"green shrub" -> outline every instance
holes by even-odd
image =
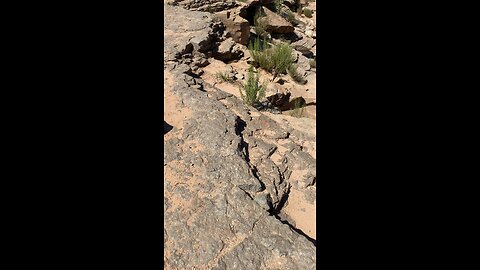
[[[289,44],[282,43],[275,46],[271,48],[267,48],[264,42],[257,38],[249,46],[250,53],[257,65],[274,75],[273,80],[277,77],[278,74],[285,74],[287,70],[292,64],[294,60],[292,55],[293,51]]]
[[[293,51],[289,44],[282,43],[282,44],[277,45],[272,48],[271,58],[273,62],[273,66],[272,73],[274,76],[273,80],[278,74],[282,74],[286,73],[287,69],[291,66],[294,60],[292,55]]]
[[[288,73],[292,79],[296,82],[300,84],[305,84],[306,82],[305,78],[300,74],[297,71],[297,66],[292,64],[288,69]]]
[[[303,11],[303,13],[306,17],[311,18],[312,16],[312,11],[310,9],[306,8],[304,8]]]
[[[216,78],[222,81],[227,82],[232,82],[233,80],[234,79],[230,77],[229,73],[225,72],[222,72],[220,71],[215,74]]]
[[[273,68],[273,64],[274,64],[271,58],[270,52],[270,48],[268,48],[268,44],[263,40],[259,39],[261,38],[257,38],[252,42],[250,43],[249,48],[250,54],[257,65],[270,72]]]
[[[265,96],[265,92],[267,87],[266,82],[260,85],[259,78],[259,74],[253,70],[253,67],[250,67],[248,71],[246,84],[242,86],[239,90],[240,90],[240,94],[245,103],[251,106],[256,104]]]

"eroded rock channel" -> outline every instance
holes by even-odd
[[[230,2],[218,1],[184,1],[172,1],[164,6],[164,103],[165,107],[164,116],[164,188],[164,269],[316,269],[315,222],[316,195],[315,132],[314,109],[305,117],[298,118],[285,114],[277,114],[261,111],[245,104],[234,90],[235,86],[218,83],[213,77],[214,68],[243,72],[248,59],[248,51],[245,45],[233,40],[224,23],[215,18],[215,12],[231,11],[231,14],[240,14],[253,3],[257,4],[262,1]],[[313,82],[289,91],[295,95],[303,91],[306,100],[315,101]],[[230,52],[236,60],[218,59],[218,49],[227,40],[236,53]],[[275,93],[281,92],[290,85],[287,78],[282,79],[288,83],[276,86]],[[214,7],[205,12],[207,4]],[[309,86],[311,91],[305,94]],[[245,78],[238,76],[239,81]]]

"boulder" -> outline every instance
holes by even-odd
[[[215,58],[225,62],[225,61],[229,61],[241,58],[243,56],[243,52],[236,42],[231,38],[228,38],[220,44],[217,51],[214,56]]]
[[[304,38],[293,43],[292,42],[292,47],[296,50],[300,52],[304,55],[308,57],[311,57],[313,54],[312,50],[316,48],[316,40],[312,38],[308,37],[306,37]]]
[[[308,29],[305,31],[305,35],[312,38],[316,38],[316,32],[313,30]]]
[[[232,37],[233,41],[241,44],[246,45],[250,36],[250,25],[248,21],[240,16],[237,12],[229,11],[224,11],[214,14],[222,21],[225,26],[227,33],[227,37]]]
[[[265,21],[267,25],[266,30],[271,33],[281,33],[279,34],[293,33],[295,29],[294,28],[292,24],[285,19],[279,15],[275,13],[264,7],[262,7],[263,13],[264,11],[265,16],[260,19]]]
[[[284,107],[289,101],[291,94],[289,92],[285,94],[283,93],[277,93],[273,95],[266,97],[267,101],[274,107]]]
[[[212,19],[204,13],[199,12],[190,14],[188,20],[178,20],[185,13],[185,9],[173,6],[165,5],[166,12],[164,14],[164,40],[164,61],[171,61],[182,57],[182,55],[190,54],[195,50],[207,50],[213,45],[212,38],[214,33],[210,26],[212,23]],[[183,33],[182,35],[178,35],[177,33]]]
[[[297,66],[299,68],[306,71],[310,70],[310,60],[312,60],[308,58],[303,55],[299,54],[301,55],[298,55]],[[297,71],[299,70],[298,68]]]

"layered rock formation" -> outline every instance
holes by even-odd
[[[200,9],[199,1],[173,1],[178,6],[164,5],[164,79],[165,83],[164,140],[164,188],[164,269],[316,269],[315,234],[310,225],[303,224],[306,215],[314,218],[315,198],[316,188],[315,137],[307,118],[299,119],[261,112],[245,104],[234,94],[210,80],[210,69],[217,64],[215,56],[221,60],[242,58],[244,63],[249,53],[239,42],[227,35],[225,24],[215,18],[211,13],[188,10],[183,7]],[[300,205],[304,211],[295,211],[292,205]],[[240,82],[244,76],[239,73],[234,74]]]

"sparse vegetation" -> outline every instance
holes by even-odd
[[[273,10],[282,17],[294,25],[298,24],[298,23],[295,18],[294,13],[288,8],[284,8],[283,5],[284,0],[275,0],[273,3]]]
[[[313,59],[309,61],[310,67],[312,68],[316,68],[316,59]]]
[[[233,80],[229,74],[230,73],[218,71],[215,75],[218,80],[226,82],[232,82]]]
[[[266,81],[261,85],[259,79],[259,75],[251,66],[248,71],[246,84],[239,88],[240,94],[245,103],[252,106],[258,103],[264,97],[267,86]]]
[[[312,16],[312,11],[310,9],[306,8],[304,8],[303,11],[303,13],[306,17],[311,18]]]
[[[268,22],[260,7],[255,14],[254,19],[254,28],[256,33],[259,37],[263,39],[267,39],[269,38],[269,34],[266,29],[267,29]]]
[[[294,25],[298,24],[297,23],[297,19],[296,21],[294,13],[291,10],[287,10],[285,13],[285,19]]]
[[[280,74],[285,74],[287,70],[292,64],[294,60],[293,55],[293,51],[289,44],[282,43],[274,46],[271,48],[266,48],[265,43],[259,39],[255,39],[253,43],[254,44],[250,43],[249,49],[251,55],[254,60],[260,67],[274,75],[272,81]]]
[[[296,82],[300,84],[305,84],[306,82],[305,78],[301,75],[303,74],[299,74],[297,70],[297,66],[292,64],[288,69],[288,73],[292,79]]]
[[[266,41],[259,39],[261,38],[257,38],[252,42],[250,43],[249,48],[250,54],[257,65],[268,71],[272,70],[273,66],[273,63],[270,57],[268,45]]]
[[[275,0],[273,6],[275,12],[279,13],[282,9],[282,5],[284,1],[285,0]]]

